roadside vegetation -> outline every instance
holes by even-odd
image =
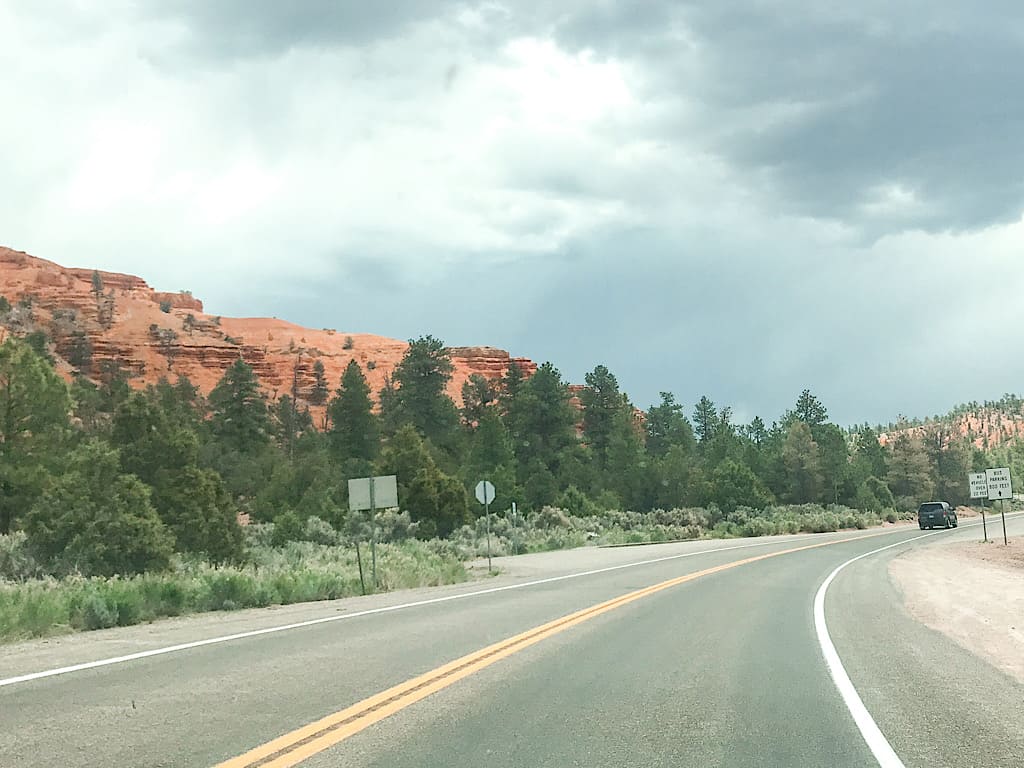
[[[255,531],[246,564],[216,567],[202,560],[181,557],[165,570],[121,576],[44,576],[25,545],[23,533],[0,537],[0,571],[7,580],[0,582],[0,642],[141,623],[198,612],[234,610],[341,598],[363,594],[355,548],[308,541],[290,541],[281,546],[271,546],[272,525]],[[410,540],[376,546],[378,590],[383,591],[456,583],[468,577],[461,560],[422,541]],[[363,551],[366,588],[373,592],[369,552]]]
[[[362,367],[352,360],[338,383],[326,381],[322,360],[313,360],[310,377],[294,376],[288,391],[268,400],[253,368],[240,357],[206,397],[183,376],[140,389],[116,366],[94,363],[84,336],[70,385],[54,371],[59,350],[43,328],[26,335],[10,324],[0,351],[0,639],[147,621],[161,616],[337,597],[363,592],[354,553],[374,537],[378,542],[378,590],[466,579],[463,562],[484,552],[482,509],[471,496],[476,481],[486,478],[496,485],[492,546],[497,554],[587,545],[823,531],[866,527],[909,514],[925,497],[963,502],[966,472],[998,463],[1024,467],[1024,446],[1012,443],[986,453],[942,429],[906,431],[884,444],[871,426],[843,429],[829,421],[826,407],[806,389],[775,422],[736,423],[730,409],[701,396],[690,414],[668,391],[646,413],[634,408],[611,372],[599,364],[580,387],[570,387],[550,362],[528,371],[513,363],[501,381],[472,375],[463,388],[461,409],[445,394],[454,368],[441,341],[429,336],[415,340],[380,392],[371,391]],[[347,510],[347,480],[372,474],[397,474],[401,509],[380,512],[375,519]],[[0,324],[15,309],[0,302]]]

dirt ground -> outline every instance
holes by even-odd
[[[891,561],[890,574],[903,594],[908,611],[919,621],[947,635],[957,643],[1024,683],[1024,538],[1011,539],[1009,547],[1002,544],[1001,531],[989,526],[990,543],[962,542],[913,550]],[[991,541],[996,532],[999,536],[998,544]]]

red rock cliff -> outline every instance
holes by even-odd
[[[360,364],[373,392],[379,392],[408,347],[406,342],[374,335],[309,329],[282,320],[265,318],[228,318],[205,314],[202,302],[187,293],[156,292],[141,278],[130,275],[66,267],[0,246],[0,293],[14,305],[0,334],[44,330],[53,341],[60,371],[69,378],[77,368],[96,379],[113,366],[130,373],[132,386],[141,387],[167,377],[185,376],[207,394],[239,355],[252,365],[266,394],[273,399],[294,389],[307,404],[315,383],[314,361],[321,360],[330,392],[337,387],[344,369],[352,358]],[[493,380],[502,377],[514,360],[528,376],[537,369],[533,362],[490,347],[457,347],[449,349],[455,369],[448,393],[460,405],[462,384],[475,372]],[[322,423],[323,408],[310,404],[316,424]]]

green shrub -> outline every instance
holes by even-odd
[[[276,546],[284,546],[287,542],[294,541],[300,541],[303,537],[303,524],[296,513],[290,509],[274,517],[274,524],[272,538],[272,543]]]
[[[315,516],[310,516],[303,525],[300,536],[302,540],[314,543],[328,546],[337,544],[339,540],[339,536],[337,532],[328,522]]]
[[[95,630],[113,627],[119,625],[119,612],[116,606],[109,604],[105,596],[97,590],[88,592],[79,608],[80,612],[75,623],[82,628],[88,630]]]
[[[40,576],[42,575],[42,569],[33,556],[28,544],[26,535],[22,532],[16,531],[8,535],[0,535],[0,580],[19,581]]]

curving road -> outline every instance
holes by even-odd
[[[544,554],[499,561],[506,575],[453,587],[275,609],[194,618],[0,648],[0,766],[11,766],[340,766],[812,766],[1015,766],[1024,763],[1024,687],[907,616],[887,575],[887,561],[908,548],[973,537],[979,532],[966,525],[924,537],[916,528],[798,537],[703,542]],[[834,577],[823,604],[827,634],[868,720],[883,742],[869,745],[829,671],[815,626],[814,597],[829,574],[852,558],[897,544],[848,564]],[[1024,517],[1009,519],[1011,535],[1024,535]],[[82,669],[75,666],[127,655],[128,660]]]

